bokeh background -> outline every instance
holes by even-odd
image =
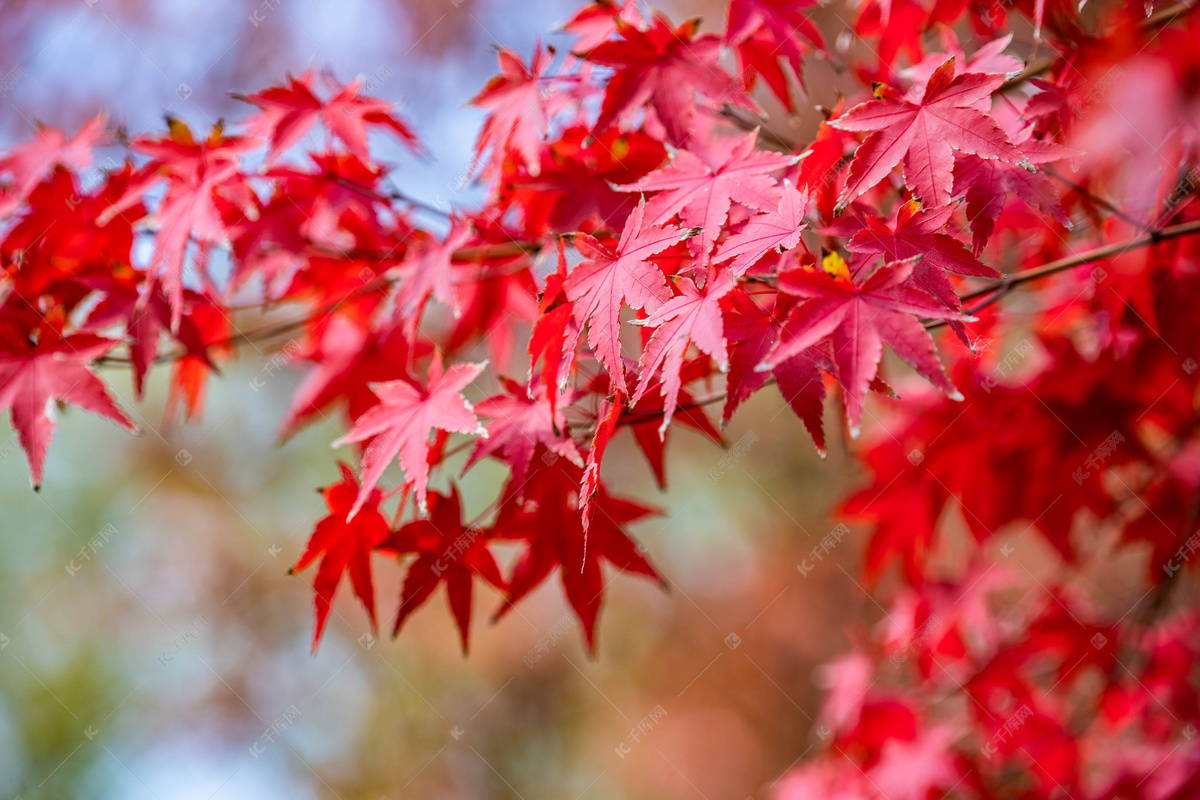
[[[622,575],[611,582],[600,624],[598,659],[588,660],[557,585],[549,585],[497,626],[486,621],[500,597],[480,586],[471,656],[463,658],[441,593],[411,620],[400,640],[371,637],[367,616],[343,587],[321,650],[310,657],[311,595],[306,577],[286,575],[324,507],[313,489],[337,480],[328,443],[343,432],[328,422],[279,447],[274,429],[302,373],[290,367],[262,379],[267,353],[249,348],[212,383],[204,420],[184,426],[164,422],[165,374],[158,374],[144,403],[134,403],[128,373],[106,369],[105,378],[145,431],[139,438],[72,409],[62,414],[40,493],[31,492],[24,457],[4,419],[0,449],[0,798],[143,798],[759,798],[813,743],[809,729],[820,699],[818,665],[843,652],[879,611],[854,579],[859,558],[858,531],[807,577],[796,565],[831,528],[830,508],[859,478],[835,429],[827,461],[820,461],[801,425],[773,389],[744,406],[727,433],[731,442],[752,431],[749,453],[715,482],[708,477],[724,453],[699,435],[676,431],[668,448],[670,490],[661,494],[627,434],[618,438],[604,466],[617,491],[660,506],[664,514],[633,529],[669,582],[670,591]],[[28,137],[37,120],[71,130],[101,107],[131,135],[162,129],[164,113],[203,128],[246,111],[228,92],[256,90],[310,67],[371,81],[374,94],[399,103],[432,152],[418,161],[381,139],[380,152],[403,191],[428,202],[459,179],[482,116],[464,103],[494,73],[496,44],[528,54],[538,40],[567,43],[554,29],[575,7],[567,1],[392,0],[238,2],[234,0],[8,0],[0,13],[0,73],[19,75],[0,103],[0,144]],[[468,514],[485,507],[503,475],[487,464],[466,477]],[[809,71],[810,103],[836,103],[837,76],[826,63]],[[380,558],[375,567],[380,608],[394,607],[400,570]],[[723,22],[719,3],[663,3],[674,19],[703,14],[711,28]],[[789,136],[811,135],[815,117],[790,118],[773,106],[772,129]],[[526,660],[542,636],[566,623],[567,636],[531,666]],[[820,23],[832,42],[845,27],[845,11],[823,10]],[[666,714],[635,744],[629,735],[656,707]]]

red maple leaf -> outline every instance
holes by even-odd
[[[793,106],[790,94],[786,89],[786,82],[774,62],[784,58],[803,88],[803,59],[814,46],[824,51],[825,47],[821,33],[803,12],[805,7],[818,5],[814,0],[730,0],[726,34],[726,43],[736,48],[746,75],[751,67],[763,74],[776,96],[792,111]]]
[[[698,254],[705,255],[710,252],[727,219],[731,204],[735,201],[759,211],[775,210],[780,201],[780,188],[769,175],[795,162],[797,157],[756,150],[757,130],[741,137],[720,136],[704,142],[694,141],[696,151],[678,150],[670,163],[621,189],[632,192],[659,192],[648,202],[646,214],[651,224],[665,223],[678,213],[686,226],[701,229],[695,241],[699,244]]]
[[[404,487],[415,487],[419,507],[424,509],[429,470],[429,435],[433,430],[486,435],[486,431],[476,418],[471,405],[461,394],[461,390],[482,372],[487,363],[454,365],[443,373],[440,358],[436,354],[430,365],[426,387],[405,379],[370,385],[380,403],[364,413],[350,432],[333,443],[334,447],[370,440],[364,450],[362,487],[351,513],[356,513],[363,505],[392,459],[397,457],[404,472]]]
[[[1015,139],[1024,159],[1020,164],[966,154],[956,155],[954,170],[954,195],[965,195],[967,213],[973,233],[974,253],[979,254],[994,230],[995,222],[1010,197],[1015,195],[1028,205],[1039,210],[1062,225],[1070,227],[1070,220],[1062,208],[1057,191],[1044,172],[1038,170],[1033,165],[1052,162],[1071,155],[1073,151],[1051,142],[1027,139],[1033,128],[1028,128]]]
[[[87,365],[115,346],[117,341],[90,334],[61,335],[45,324],[36,342],[7,326],[0,327],[0,409],[9,408],[12,423],[29,462],[32,484],[36,489],[41,483],[45,454],[57,424],[51,401],[68,403],[109,419],[130,430],[137,429],[108,394],[104,384]]]
[[[92,162],[93,149],[104,139],[104,114],[98,114],[82,125],[73,137],[68,137],[62,129],[38,124],[36,137],[13,147],[0,160],[0,174],[9,174],[11,178],[0,197],[0,218],[11,213],[25,200],[36,185],[49,175],[57,163],[80,171],[87,168]]]
[[[551,414],[555,414],[559,396],[565,392],[570,374],[575,364],[575,352],[581,330],[574,317],[573,306],[566,296],[564,288],[567,272],[564,240],[560,238],[558,242],[559,259],[557,272],[549,275],[540,300],[538,310],[539,315],[531,330],[528,350],[530,357],[529,383],[532,388],[535,378],[534,369],[540,357],[542,361],[541,379]]]
[[[852,437],[858,435],[864,396],[876,374],[884,342],[923,376],[955,399],[962,398],[944,374],[933,341],[918,318],[959,319],[960,315],[920,289],[905,285],[915,265],[913,260],[882,265],[869,275],[860,275],[857,283],[844,273],[836,276],[809,268],[788,271],[779,276],[779,289],[806,299],[792,311],[780,332],[780,337],[758,369],[773,368],[831,336],[832,358],[842,390]]]
[[[527,472],[535,447],[540,444],[553,454],[567,458],[577,464],[583,464],[583,459],[569,433],[562,409],[554,409],[543,385],[539,385],[532,396],[525,386],[506,378],[503,382],[506,393],[490,396],[475,405],[476,413],[491,420],[486,426],[487,437],[478,441],[463,469],[464,474],[477,460],[489,455],[497,455],[511,466],[513,476],[519,480]],[[568,406],[574,398],[569,394],[566,398]]]
[[[666,398],[661,391],[662,376],[645,376],[646,390],[636,409],[625,409],[620,424],[629,428],[638,447],[648,461],[660,489],[666,489],[665,452],[670,436],[670,430],[660,437],[659,426],[665,411]],[[694,397],[687,388],[680,388],[677,394],[674,420],[705,435],[718,445],[724,444],[720,432],[708,418],[702,407],[696,405]],[[678,374],[681,387],[711,377],[712,371],[711,359],[703,355],[685,363]],[[640,391],[643,380],[630,375],[631,384],[636,386],[635,391]]]
[[[651,508],[609,494],[603,484],[599,485],[592,501],[591,523],[585,539],[579,492],[583,471],[566,460],[535,457],[520,499],[511,479],[508,486],[494,528],[495,536],[524,542],[524,548],[513,565],[507,601],[496,616],[502,616],[544,581],[558,567],[568,601],[582,624],[588,651],[595,650],[595,628],[606,584],[602,571],[601,562],[608,562],[619,570],[660,580],[656,572],[624,530],[624,526],[655,512]]]
[[[627,392],[621,359],[619,332],[619,312],[623,302],[635,309],[655,310],[671,297],[663,271],[649,258],[689,236],[689,232],[672,226],[655,226],[647,223],[643,201],[635,209],[627,221],[614,251],[590,235],[580,233],[574,237],[575,247],[588,259],[576,265],[564,282],[565,295],[572,302],[575,320],[581,327],[588,324],[588,341],[622,393]]]
[[[583,126],[575,126],[564,131],[560,137],[543,148],[540,167],[536,178],[515,164],[508,165],[500,189],[500,200],[517,207],[529,235],[536,237],[549,230],[556,232],[620,228],[636,204],[637,198],[613,188],[636,180],[663,163],[667,152],[659,140],[642,131],[623,132],[613,128],[593,138]]]
[[[451,221],[451,229],[441,243],[430,237],[416,248],[411,256],[389,272],[399,280],[399,288],[396,295],[397,310],[414,322],[427,300],[431,295],[457,315],[459,311],[458,297],[454,287],[452,259],[456,251],[471,240],[473,234],[470,222],[455,217]]]
[[[898,54],[903,50],[914,64],[923,60],[922,36],[930,13],[918,0],[869,0],[860,6],[854,25],[855,31],[862,38],[876,40],[875,50],[879,62],[875,72],[890,75],[894,74],[892,68]]]
[[[197,142],[188,128],[181,122],[170,120],[170,135],[160,139],[137,139],[130,147],[152,159],[140,171],[123,196],[100,216],[101,225],[143,201],[146,190],[164,178],[167,182],[166,192],[154,216],[159,227],[156,234],[152,270],[171,304],[171,329],[176,331],[182,314],[185,258],[192,239],[198,243],[196,267],[203,274],[207,247],[226,240],[228,231],[227,214],[239,219],[254,213],[255,198],[241,170],[241,162],[247,143],[245,139],[225,136],[219,127],[214,129],[207,140]]]
[[[617,32],[618,17],[628,24],[639,27],[644,21],[636,0],[625,0],[619,3],[615,0],[595,0],[591,4],[585,5],[561,26],[564,31],[572,33],[577,37],[572,49],[577,52],[586,52],[603,42]]]
[[[954,77],[955,63],[953,57],[933,72],[921,100],[916,103],[884,85],[876,92],[882,98],[857,105],[829,124],[844,131],[870,132],[855,154],[845,188],[836,209],[837,213],[881,181],[903,160],[905,181],[913,194],[931,208],[946,205],[952,196],[954,155],[956,151],[984,157],[1017,161],[1021,158],[997,123],[976,106],[1002,84],[1005,76],[971,73]]]
[[[752,217],[735,233],[722,242],[713,257],[713,262],[718,264],[733,259],[728,268],[735,277],[739,277],[765,254],[775,251],[780,252],[797,247],[801,242],[801,233],[807,226],[803,219],[808,207],[808,195],[797,190],[790,182],[785,180],[777,208]]]
[[[833,373],[836,369],[825,347],[814,347],[802,351],[775,366],[769,373],[757,369],[778,339],[780,319],[785,318],[796,302],[794,297],[784,294],[776,295],[773,307],[762,309],[748,293],[737,289],[721,300],[725,329],[729,344],[729,368],[726,385],[726,397],[721,424],[725,427],[738,407],[773,376],[785,400],[804,424],[822,458],[826,456],[826,442],[823,426],[823,416],[826,387],[823,371]],[[890,388],[876,376],[869,387],[872,391],[892,395]]]
[[[611,399],[606,399],[602,402],[598,416],[598,421],[587,456],[586,465],[579,488],[580,498],[580,509],[584,535],[584,554],[586,557],[587,535],[590,524],[591,501],[600,487],[600,468],[604,453],[614,433],[624,407],[624,398],[619,390]]]
[[[688,20],[673,30],[666,17],[656,13],[647,29],[643,30],[617,16],[616,23],[621,40],[603,42],[585,52],[577,53],[580,57],[615,70],[607,85],[604,100],[595,128],[599,133],[647,103],[653,108],[671,143],[681,147],[695,131],[697,112],[696,94],[759,111],[757,107],[719,64],[721,40],[712,34],[697,36],[699,20]]]
[[[506,48],[499,48],[497,52],[501,74],[490,79],[484,88],[469,102],[473,105],[493,110],[481,127],[476,141],[474,161],[471,168],[472,173],[487,149],[491,148],[491,166],[498,171],[509,154],[518,158],[526,165],[530,175],[535,177],[540,173],[542,148],[548,125],[547,115],[542,91],[543,73],[550,64],[553,54],[543,50],[539,41],[535,46],[531,63],[527,66],[518,54]]]
[[[369,161],[367,134],[368,126],[384,127],[415,151],[421,150],[418,140],[410,128],[394,114],[392,104],[361,94],[362,80],[355,80],[341,87],[330,75],[324,75],[327,88],[334,93],[326,100],[321,100],[313,89],[313,74],[305,71],[299,78],[289,77],[288,82],[249,96],[235,96],[262,109],[262,113],[250,119],[246,124],[252,135],[266,137],[270,143],[269,159],[273,160],[302,137],[319,119],[329,132],[342,141],[350,152],[364,162]]]
[[[339,463],[342,481],[320,489],[329,513],[317,523],[302,555],[291,569],[292,573],[301,572],[320,556],[321,562],[312,584],[314,590],[315,626],[311,649],[316,652],[332,606],[332,601],[344,573],[348,571],[354,593],[368,612],[373,630],[376,626],[376,615],[370,558],[371,552],[383,543],[389,534],[389,525],[377,507],[383,499],[380,489],[372,489],[360,512],[351,516],[351,510],[359,493],[359,484],[350,468],[345,463]]]
[[[668,301],[641,323],[655,329],[639,361],[639,373],[646,379],[652,377],[661,366],[662,378],[658,385],[665,402],[663,417],[658,430],[660,439],[664,437],[671,422],[682,383],[681,372],[690,342],[694,343],[699,350],[715,359],[722,372],[728,369],[728,355],[720,304],[722,298],[736,287],[736,280],[726,271],[721,271],[708,281],[701,291],[690,278],[680,278],[677,285],[681,293]],[[631,400],[631,407],[638,403],[650,383],[643,379]]]
[[[954,208],[948,205],[925,212],[915,201],[900,205],[888,223],[874,216],[866,216],[865,226],[848,241],[846,246],[851,252],[881,256],[887,261],[900,261],[919,256],[911,276],[912,283],[940,300],[950,308],[958,308],[961,302],[945,273],[979,277],[1000,278],[1000,273],[978,261],[963,243],[947,233]]]
[[[417,557],[409,567],[404,580],[393,635],[398,633],[406,619],[429,598],[440,583],[445,582],[449,604],[459,630],[463,653],[468,650],[474,576],[478,575],[502,592],[507,588],[494,557],[487,546],[488,532],[478,527],[464,526],[461,517],[461,504],[457,487],[452,484],[450,494],[446,496],[435,492],[430,499],[428,518],[414,520],[401,527],[389,537],[380,549],[401,554],[416,553]]]
[[[295,357],[315,361],[316,365],[302,379],[278,428],[280,439],[286,440],[315,415],[321,414],[337,401],[346,400],[346,417],[353,422],[379,401],[368,387],[372,383],[408,378],[408,365],[413,349],[398,327],[371,332],[361,322],[337,313],[326,320],[313,335],[313,343],[294,353]]]

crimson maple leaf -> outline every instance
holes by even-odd
[[[878,72],[892,75],[892,66],[903,49],[912,63],[919,63],[924,57],[922,36],[927,27],[929,12],[922,3],[915,0],[869,0],[858,7],[859,11],[854,23],[855,32],[865,40],[875,40],[875,52],[878,57]]]
[[[359,79],[340,87],[330,75],[324,75],[327,86],[333,93],[328,100],[321,100],[313,90],[313,74],[305,71],[299,78],[289,76],[287,83],[247,96],[234,96],[261,108],[263,112],[246,122],[252,135],[266,137],[270,143],[269,159],[273,160],[302,137],[319,118],[328,131],[342,141],[350,152],[365,163],[369,161],[367,126],[382,127],[389,130],[414,151],[420,151],[418,140],[410,128],[394,114],[392,104],[360,94],[364,83]]]
[[[506,378],[503,382],[506,393],[491,396],[476,404],[475,409],[481,416],[489,418],[486,438],[478,441],[463,469],[463,473],[484,456],[497,454],[511,466],[513,476],[519,479],[526,474],[535,447],[540,444],[553,454],[567,458],[577,464],[583,464],[583,459],[569,433],[562,409],[552,407],[545,385],[539,385],[532,394],[522,385]],[[564,398],[568,406],[573,399],[572,392]]]
[[[699,244],[698,254],[705,255],[710,252],[726,221],[731,204],[735,201],[760,211],[775,209],[780,200],[780,188],[770,174],[795,163],[797,157],[756,150],[757,130],[742,137],[719,136],[696,147],[697,153],[686,150],[677,151],[669,164],[649,174],[632,184],[619,188],[631,192],[659,192],[648,202],[646,214],[651,224],[662,224],[678,213],[686,225],[700,230],[696,240]]]
[[[458,297],[453,284],[452,261],[455,252],[472,239],[472,227],[469,222],[455,217],[445,240],[439,243],[431,237],[416,249],[416,253],[388,272],[399,279],[399,287],[396,297],[397,309],[415,323],[419,311],[431,295],[457,315],[459,311]]]
[[[803,60],[813,45],[824,51],[825,47],[821,33],[802,11],[807,6],[817,6],[816,0],[730,0],[726,34],[726,43],[737,48],[745,75],[751,68],[763,73],[776,96],[792,111],[792,100],[783,77],[774,62],[784,58],[803,88]]]
[[[36,342],[6,325],[0,328],[0,409],[9,408],[12,425],[27,456],[34,488],[41,484],[45,455],[56,425],[56,417],[50,401],[69,403],[111,420],[132,431],[137,429],[110,396],[103,381],[93,373],[88,364],[110,350],[118,341],[84,333],[63,336],[45,325]]]
[[[488,532],[473,526],[464,527],[461,517],[461,504],[457,487],[452,484],[449,496],[434,493],[430,499],[428,518],[414,520],[401,527],[386,540],[380,549],[401,554],[416,553],[417,557],[409,567],[404,580],[393,636],[397,635],[408,617],[426,602],[440,583],[446,582],[449,605],[459,630],[463,653],[468,650],[474,576],[478,575],[502,592],[507,588],[494,557],[487,546]]]
[[[563,31],[573,33],[577,36],[572,49],[576,52],[585,52],[600,44],[617,32],[618,17],[628,24],[639,27],[644,21],[636,0],[624,0],[618,4],[617,0],[595,0],[579,10],[562,26]]]
[[[945,376],[933,341],[917,317],[952,320],[963,317],[923,291],[905,284],[915,265],[914,260],[883,264],[868,275],[860,275],[857,282],[843,271],[836,276],[807,267],[780,274],[779,289],[806,299],[791,312],[780,333],[780,338],[757,369],[771,369],[831,336],[832,360],[836,367],[852,436],[858,436],[864,396],[876,375],[884,341],[911,366],[954,399],[962,397]]]
[[[619,314],[622,302],[635,309],[655,310],[670,298],[670,294],[663,271],[649,258],[689,236],[691,232],[671,226],[657,226],[648,224],[644,200],[635,209],[627,221],[614,251],[590,235],[578,233],[574,238],[575,247],[588,259],[576,265],[564,282],[565,294],[572,303],[575,320],[581,326],[588,325],[588,342],[621,391],[627,392],[621,359],[619,332]]]
[[[354,592],[369,614],[373,631],[376,626],[376,613],[370,559],[371,552],[385,541],[389,533],[389,526],[378,507],[383,498],[379,489],[372,489],[359,514],[350,514],[359,493],[359,484],[352,471],[346,464],[339,462],[342,481],[320,489],[329,513],[317,523],[303,553],[289,572],[298,574],[319,557],[321,561],[312,584],[314,590],[315,624],[311,651],[316,652],[332,606],[332,601],[344,573],[348,571]]]
[[[587,534],[590,526],[591,502],[600,486],[600,468],[604,453],[614,433],[624,407],[624,398],[618,390],[611,399],[606,398],[601,404],[598,421],[587,457],[586,464],[579,488],[580,498],[580,507],[584,536],[584,555],[586,558]]]
[[[665,453],[670,435],[670,428],[660,437],[659,425],[665,412],[666,398],[661,390],[662,377],[644,374],[644,379],[632,374],[628,377],[637,392],[645,382],[646,389],[637,409],[626,409],[621,421],[630,431],[652,470],[659,488],[666,489]],[[677,394],[674,421],[705,435],[718,445],[724,445],[720,431],[715,427],[687,388],[680,388]],[[685,363],[679,371],[679,382],[682,387],[710,378],[712,374],[711,359],[707,356],[700,356]]]
[[[556,140],[543,147],[539,174],[535,179],[511,163],[506,170],[501,187],[501,201],[512,204],[518,211],[530,234],[539,235],[548,229],[555,232],[609,228],[615,230],[623,224],[636,204],[636,198],[612,188],[638,179],[663,163],[667,152],[659,140],[642,131],[623,132],[613,128],[593,138],[583,126],[567,128]]]
[[[378,402],[369,389],[369,384],[407,377],[407,367],[413,349],[398,327],[372,332],[360,322],[342,314],[335,314],[326,320],[313,335],[312,343],[294,354],[298,358],[309,359],[317,363],[301,381],[278,428],[279,439],[286,441],[305,423],[340,400],[346,399],[346,416],[353,422]]]
[[[769,252],[776,251],[780,252],[794,248],[800,244],[802,232],[807,226],[803,219],[807,211],[808,195],[797,190],[790,181],[785,180],[777,209],[752,217],[734,234],[721,243],[713,257],[713,262],[718,264],[733,259],[728,268],[733,276],[739,277],[763,256]]]
[[[946,272],[977,277],[1000,278],[1000,273],[978,261],[961,241],[946,233],[955,208],[949,205],[924,212],[917,202],[900,204],[890,221],[886,222],[873,216],[867,216],[864,227],[849,240],[846,246],[851,252],[881,256],[887,261],[900,261],[919,256],[912,273],[913,284],[937,298],[950,308],[959,308],[960,302]]]
[[[677,282],[680,294],[668,301],[641,323],[655,329],[640,359],[639,373],[648,379],[661,367],[663,376],[658,386],[665,401],[663,418],[658,430],[660,439],[664,437],[672,419],[682,382],[680,374],[690,342],[694,343],[700,351],[714,358],[722,371],[728,370],[728,358],[720,302],[737,284],[728,271],[721,271],[700,290],[690,278],[682,278]],[[642,380],[632,398],[631,407],[636,405],[650,384],[649,380]]]
[[[47,176],[58,163],[80,171],[91,165],[94,148],[102,141],[105,119],[103,114],[98,114],[82,125],[73,137],[68,137],[62,129],[38,124],[36,137],[13,147],[0,160],[0,174],[8,174],[12,177],[0,197],[0,217],[6,216],[17,208],[29,195],[33,188]]]
[[[697,112],[696,94],[742,106],[756,112],[760,110],[719,64],[721,40],[712,34],[697,36],[699,20],[688,20],[673,30],[665,16],[655,13],[648,28],[644,30],[616,16],[616,28],[622,40],[602,42],[586,52],[577,53],[580,57],[615,70],[607,85],[604,99],[595,128],[599,133],[649,102],[666,131],[668,142],[681,147],[695,131]]]
[[[773,307],[761,308],[749,294],[739,289],[722,298],[722,309],[726,334],[729,344],[729,368],[726,385],[726,400],[721,421],[722,429],[726,426],[737,408],[772,377],[785,400],[804,424],[822,458],[826,456],[826,441],[823,426],[823,417],[826,386],[823,371],[832,373],[836,369],[825,347],[817,346],[802,351],[775,366],[770,372],[756,370],[778,339],[780,319],[785,319],[797,300],[788,294],[777,294]],[[889,387],[877,377],[870,384],[871,390],[894,396]]]
[[[1069,229],[1071,223],[1060,203],[1057,191],[1044,172],[1037,170],[1034,165],[1052,162],[1070,156],[1074,152],[1054,143],[1028,138],[1032,131],[1032,126],[1014,138],[1024,158],[1020,164],[959,153],[955,158],[953,191],[956,196],[965,195],[967,213],[973,234],[973,245],[976,255],[981,251],[994,230],[995,223],[1010,196],[1015,195],[1028,205],[1037,209]]]
[[[523,542],[524,547],[514,563],[509,581],[509,596],[495,616],[500,617],[536,588],[557,568],[569,603],[582,624],[589,653],[594,653],[596,624],[606,585],[601,564],[606,561],[621,571],[661,580],[657,573],[624,530],[624,526],[655,512],[652,508],[611,495],[601,483],[591,501],[591,522],[585,539],[579,491],[584,471],[563,458],[553,459],[536,456],[522,492],[516,492],[517,485],[510,478],[494,528],[495,536]]]
[[[954,77],[955,62],[952,57],[934,71],[919,102],[914,102],[884,85],[876,93],[882,98],[857,105],[829,124],[844,131],[870,132],[855,154],[843,193],[835,210],[838,214],[851,202],[880,182],[903,160],[905,182],[914,195],[931,208],[945,205],[952,196],[954,155],[956,151],[984,157],[1016,161],[1021,159],[1003,131],[989,115],[978,109],[978,105],[1003,83],[1004,75],[969,73]]]
[[[255,197],[240,169],[247,140],[225,136],[219,127],[215,127],[207,140],[197,142],[188,128],[180,121],[170,120],[170,136],[159,139],[138,139],[130,147],[151,158],[121,197],[100,216],[100,223],[104,224],[130,207],[140,205],[149,186],[165,178],[167,182],[166,192],[154,216],[158,224],[152,268],[171,304],[171,329],[177,331],[182,313],[184,285],[183,272],[189,242],[194,239],[201,246],[197,253],[197,268],[202,271],[207,246],[226,240],[228,229],[223,213],[239,209],[241,217],[254,213]]]
[[[491,160],[493,168],[498,170],[510,154],[520,159],[525,165],[530,175],[535,177],[540,173],[542,145],[549,125],[542,90],[542,74],[550,64],[553,54],[543,50],[540,41],[536,45],[530,64],[526,65],[518,54],[506,48],[498,48],[498,57],[501,74],[490,79],[484,88],[469,102],[473,105],[493,110],[481,127],[476,141],[474,160],[471,169],[473,173],[487,148],[492,148]]]
[[[569,376],[574,367],[576,348],[581,330],[574,318],[573,305],[566,297],[564,286],[567,274],[564,240],[560,238],[558,242],[559,259],[557,272],[548,275],[538,308],[539,315],[531,330],[528,351],[531,358],[528,382],[532,388],[535,378],[534,369],[540,357],[542,361],[541,379],[551,414],[555,414],[559,395],[565,392]]]
[[[419,507],[425,509],[429,467],[429,433],[434,430],[488,435],[460,391],[484,370],[486,363],[454,365],[443,373],[440,356],[435,355],[430,365],[426,387],[404,379],[370,385],[380,403],[364,413],[350,432],[333,443],[335,448],[350,443],[370,441],[364,450],[362,487],[351,511],[351,516],[362,507],[391,460],[397,457],[404,472],[404,486],[415,488]]]

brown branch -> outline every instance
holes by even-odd
[[[1157,11],[1139,23],[1138,27],[1142,30],[1149,30],[1165,26],[1194,9],[1197,0],[1192,0],[1188,2],[1176,2]],[[1038,77],[1050,70],[1059,58],[1056,56],[1048,56],[1037,60],[1028,65],[1019,73],[1001,84],[997,91],[1006,92],[1022,84],[1029,79]]]
[[[977,311],[993,303],[1019,285],[1070,269],[1116,256],[1128,251],[1160,243],[1164,241],[1200,233],[1200,220],[1160,229],[1152,229],[1143,235],[1050,262],[1041,266],[1015,273],[991,286],[974,291],[962,296],[961,301],[967,301],[991,294],[992,298],[969,311]],[[943,320],[926,322],[926,329],[934,329],[946,324]]]
[[[1120,242],[1107,245],[1075,255],[1056,260],[1035,268],[1018,272],[1007,277],[996,286],[975,291],[963,296],[962,300],[969,300],[989,294],[1007,285],[1015,286],[1072,268],[1119,255],[1128,250],[1138,249],[1165,241],[1190,235],[1200,232],[1200,219],[1157,230],[1153,229],[1142,235]]]
[[[395,280],[382,274],[353,290],[340,300],[319,306],[301,318],[270,324],[221,339],[207,345],[208,349],[217,349],[261,341],[266,341],[302,328],[315,317],[330,314],[352,299],[390,285]],[[455,251],[452,256],[453,261],[471,262],[494,258],[518,257],[523,254],[534,255],[544,247],[540,242],[514,241],[507,243],[466,247]],[[99,366],[131,364],[130,357],[105,355],[94,361]],[[154,363],[159,364],[168,362],[187,354],[185,347],[157,355]],[[329,251],[329,254],[350,259],[378,257],[379,253]],[[269,301],[257,306],[245,306],[236,310],[251,310],[255,308],[264,308],[282,301]]]

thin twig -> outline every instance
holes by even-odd
[[[1128,251],[1160,243],[1164,241],[1200,233],[1200,220],[1160,229],[1152,229],[1143,235],[1056,260],[1035,268],[1014,273],[993,285],[969,293],[960,297],[963,302],[989,295],[997,294],[1003,296],[1019,285],[1073,268],[1120,255]],[[943,320],[926,322],[926,329],[934,329],[946,324]],[[991,304],[994,300],[971,309],[976,311]]]

